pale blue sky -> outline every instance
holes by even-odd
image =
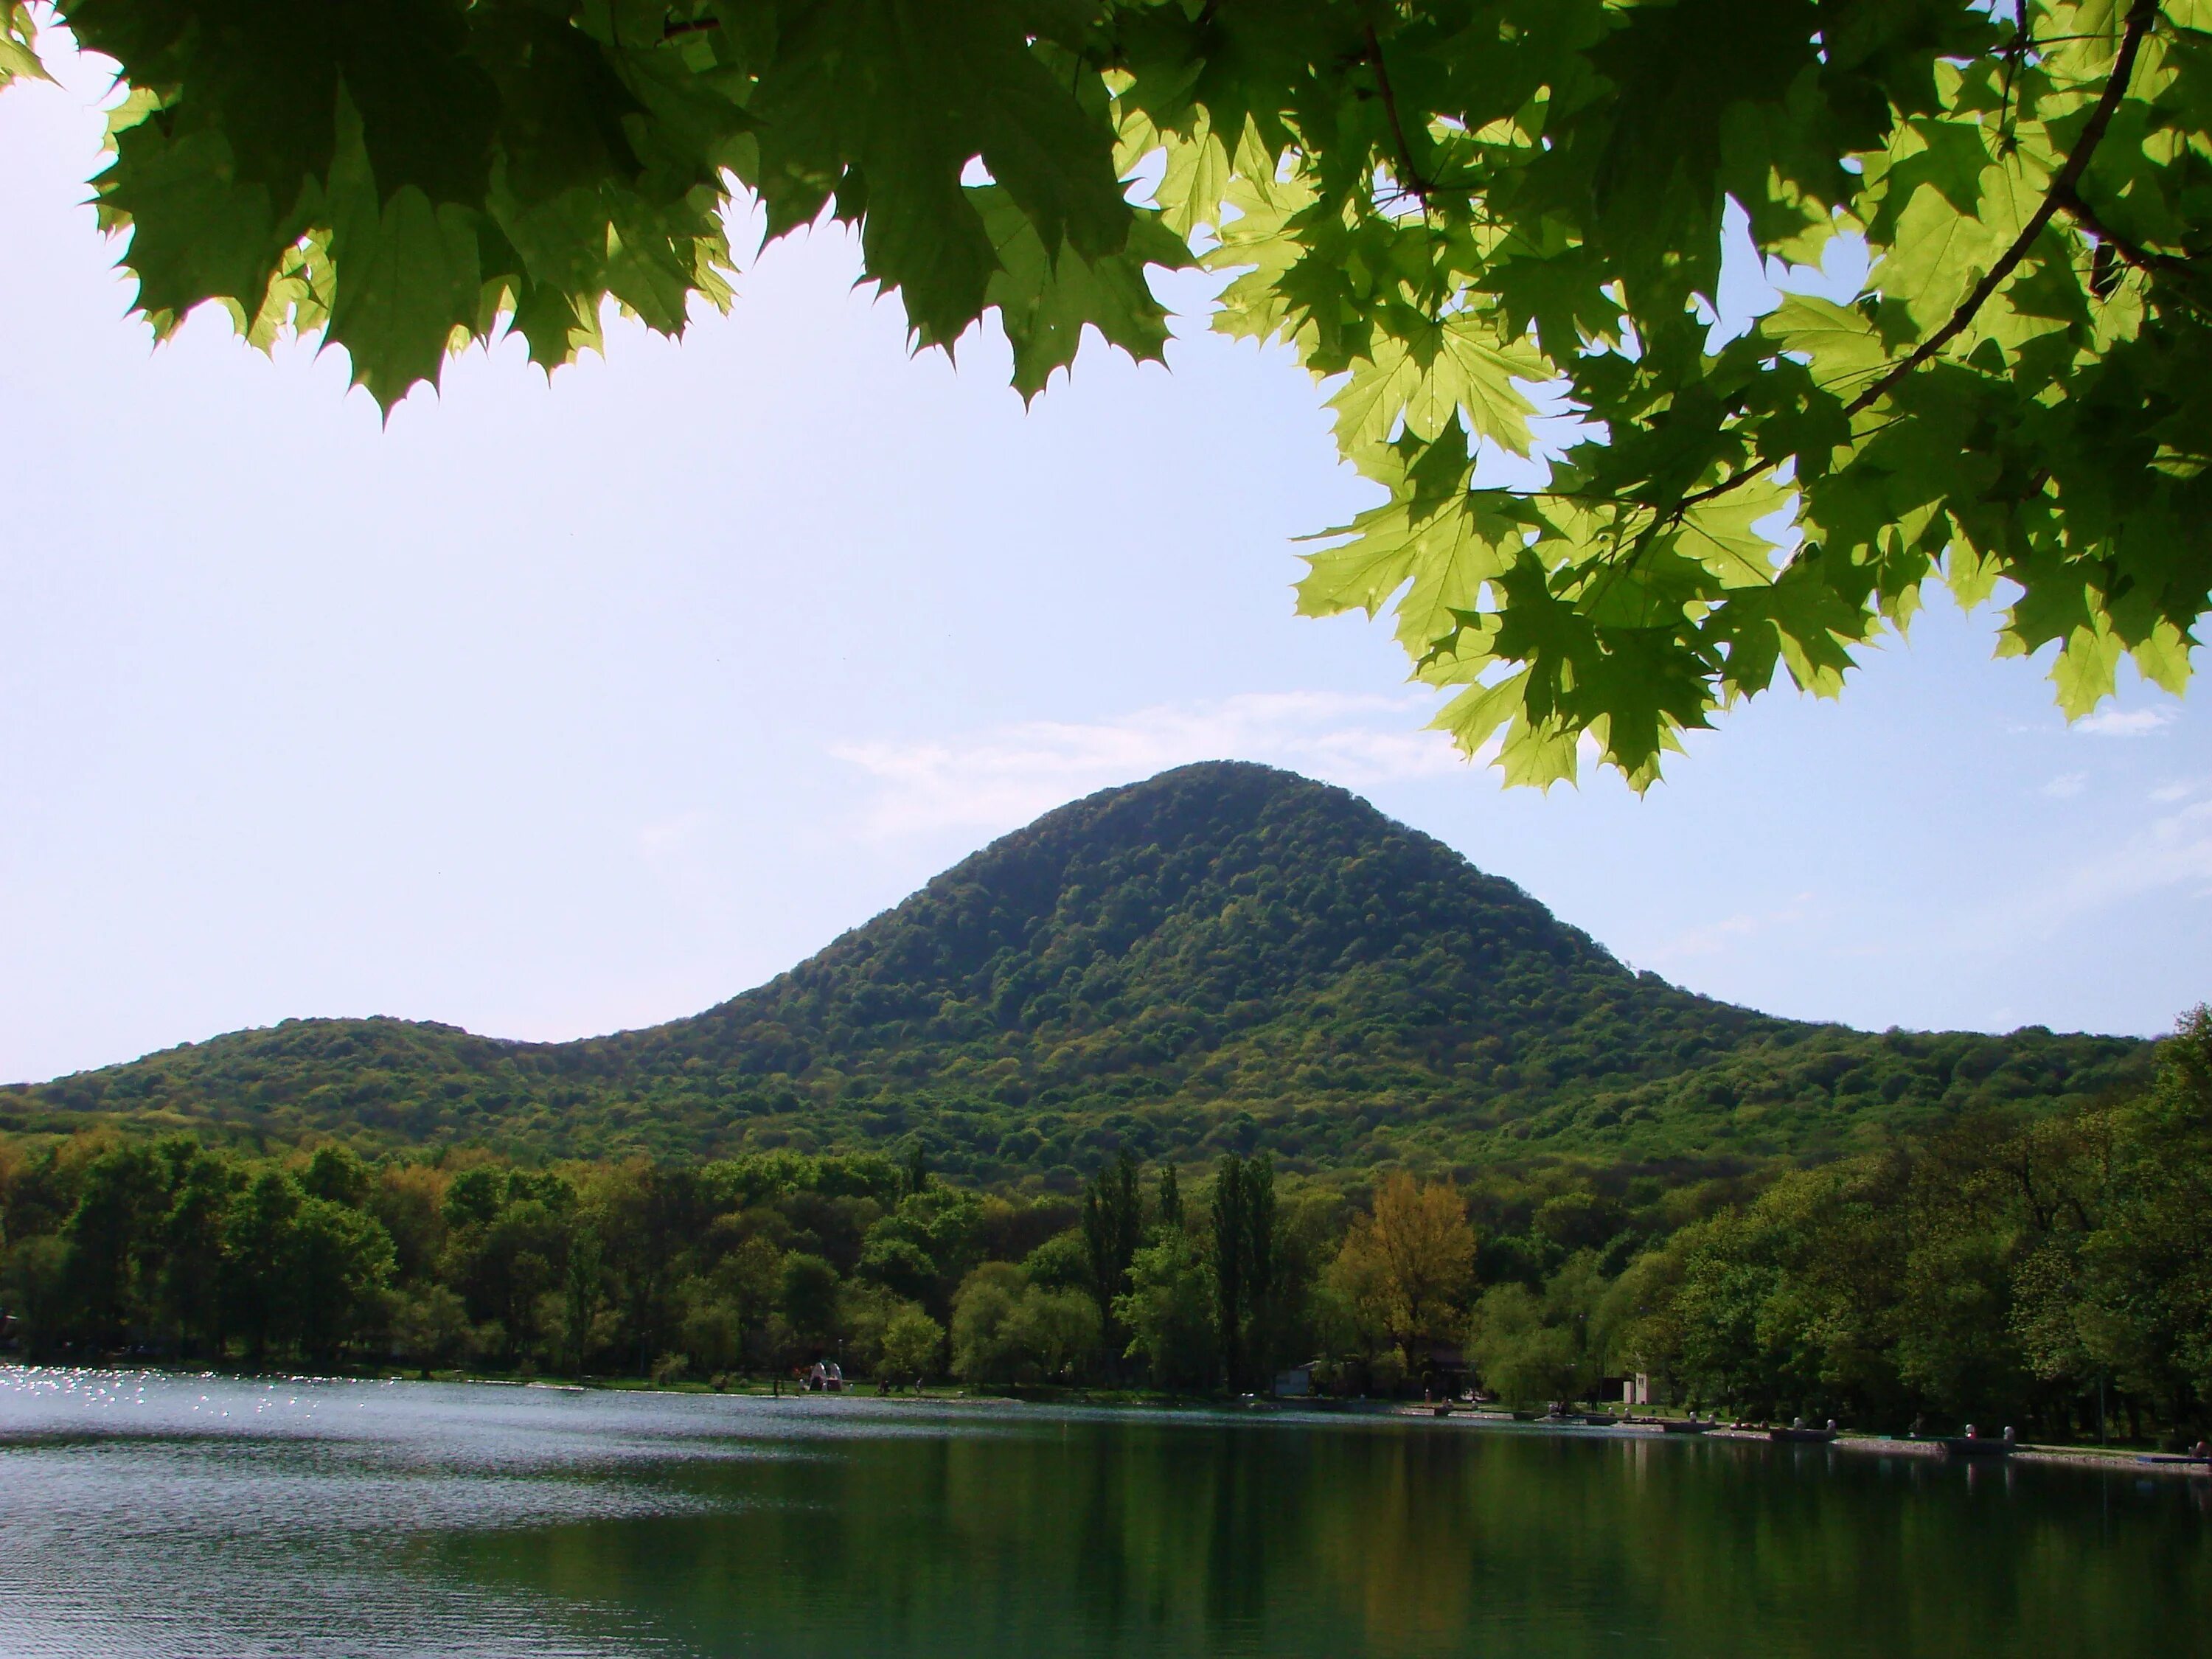
[[[383,425],[336,355],[252,353],[209,317],[154,350],[82,204],[98,141],[98,80],[79,72],[67,88],[16,88],[0,100],[0,434],[7,458],[0,581],[0,1078],[40,1078],[290,1015],[403,1014],[526,1038],[574,1036],[690,1013],[785,969],[981,842],[1066,798],[1194,758],[1248,757],[1339,781],[1526,889],[1640,968],[1775,1012],[1864,1024],[2157,1031],[2212,988],[2212,755],[2203,707],[2132,689],[2112,713],[2068,730],[2036,665],[1990,660],[1990,623],[1941,605],[1832,705],[1782,692],[1729,719],[1640,801],[1608,776],[1545,795],[1506,790],[1419,730],[1429,709],[1382,626],[1293,617],[1294,536],[1340,520],[1368,498],[1335,459],[1319,396],[1292,363],[1185,328],[1164,370],[1093,350],[1025,415],[995,338],[909,360],[897,311],[852,289],[853,250],[830,233],[775,249],[680,348],[615,325],[609,354],[545,382],[514,347],[469,356]]]

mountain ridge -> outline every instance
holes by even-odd
[[[2126,1083],[2147,1045],[2127,1039],[2036,1034],[1868,1034],[1776,1018],[1700,996],[1627,966],[1520,890],[1342,789],[1248,762],[1188,765],[1070,803],[992,842],[783,974],[696,1015],[603,1036],[550,1044],[482,1036],[428,1021],[299,1021],[181,1046],[122,1065],[0,1091],[0,1124],[42,1128],[83,1117],[276,1136],[337,1133],[432,1145],[480,1139],[557,1156],[869,1145],[917,1138],[949,1169],[1065,1180],[1115,1146],[1190,1158],[1263,1144],[1317,1168],[1396,1155],[1455,1161],[1490,1151],[1809,1157],[1972,1105],[2067,1101]]]

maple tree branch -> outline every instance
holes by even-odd
[[[2062,210],[2101,243],[2110,246],[2118,257],[2131,266],[2147,272],[2162,272],[2179,276],[2196,275],[2196,268],[2189,258],[2150,250],[2111,229],[2075,190],[2067,191],[2059,204]]]
[[[2053,179],[2038,208],[1991,268],[1960,302],[1943,325],[1845,405],[1846,419],[1862,414],[1966,330],[1985,303],[2012,273],[2054,216],[2063,208],[2090,230],[2076,187],[2125,94],[2142,41],[2160,14],[2160,0],[2136,0],[2125,21],[2125,32],[2106,86],[2071,153]],[[1683,496],[1660,522],[1678,522],[1687,510],[1742,486],[1780,464],[1778,459],[1745,469],[1717,483]]]
[[[1414,164],[1408,139],[1400,115],[1395,94],[1376,29],[1370,22],[1364,28],[1368,59],[1374,70],[1379,92],[1395,142],[1405,177],[1401,182],[1422,202],[1425,210],[1430,206],[1430,198],[1434,188]]]
[[[2160,0],[2136,0],[2126,18],[2125,33],[2104,90],[2067,160],[2051,182],[2043,199],[2009,246],[1964,299],[1944,325],[1845,407],[1846,416],[1858,415],[1927,362],[1970,325],[1981,307],[2010,275],[2076,186],[2125,94],[2142,41],[2159,14]]]

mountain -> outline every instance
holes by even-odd
[[[1644,1160],[1813,1157],[1979,1104],[2059,1103],[2128,1084],[2142,1072],[2146,1045],[2128,1039],[2016,1034],[1876,1035],[1782,1020],[1696,995],[1628,968],[1522,891],[1345,791],[1257,764],[1212,762],[1066,805],[986,848],[790,971],[696,1017],[561,1045],[511,1042],[398,1019],[291,1021],[0,1094],[0,1127],[54,1128],[93,1119],[277,1136],[339,1132],[400,1142],[480,1141],[552,1155],[699,1154],[744,1146],[860,1146],[918,1136],[947,1170],[1066,1183],[1116,1146],[1187,1160],[1266,1144],[1294,1165],[1324,1167],[1404,1154],[1448,1161],[1551,1152]]]

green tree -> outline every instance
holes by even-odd
[[[132,1324],[143,1322],[151,1312],[163,1223],[171,1206],[170,1169],[153,1146],[143,1141],[121,1145],[92,1160],[82,1174],[78,1202],[66,1226],[68,1293],[87,1334],[97,1346],[122,1341]]]
[[[1127,1357],[1144,1362],[1153,1386],[1176,1393],[1207,1389],[1221,1374],[1216,1295],[1212,1268],[1206,1254],[1184,1232],[1162,1231],[1132,1258],[1130,1287],[1116,1303],[1116,1322],[1127,1334]]]
[[[444,1285],[432,1284],[394,1298],[388,1316],[392,1341],[398,1352],[423,1370],[455,1364],[468,1356],[471,1330],[465,1304],[458,1293]]]
[[[1100,1351],[1103,1322],[1094,1302],[1087,1295],[1071,1291],[1054,1291],[1030,1285],[1013,1307],[1000,1334],[1013,1359],[1016,1381],[1075,1382],[1090,1370]]]
[[[463,343],[512,329],[549,368],[596,344],[610,298],[664,333],[732,297],[723,212],[733,186],[759,201],[772,239],[833,214],[858,228],[866,278],[901,300],[917,343],[949,345],[988,310],[1000,318],[1024,397],[1072,361],[1086,327],[1139,358],[1160,356],[1168,330],[1146,270],[1200,263],[1229,276],[1214,325],[1289,346],[1329,392],[1340,453],[1385,495],[1314,558],[1298,603],[1308,614],[1388,610],[1420,678],[1458,692],[1441,722],[1470,753],[1495,736],[1509,779],[1571,776],[1581,738],[1640,785],[1686,732],[1780,679],[1832,694],[1863,641],[1910,618],[1931,580],[1972,603],[2014,583],[2003,648],[2055,647],[2060,703],[2078,714],[2110,693],[2119,659],[2179,690],[2212,584],[2205,522],[2203,156],[2212,107],[2194,0],[1701,0],[1633,7],[1600,0],[971,1],[916,29],[846,0],[647,0],[550,9],[535,0],[432,0],[367,10],[342,30],[232,28],[218,0],[57,0],[79,41],[118,60],[126,84],[95,191],[158,337],[210,302],[258,344],[288,327],[322,331],[387,407]],[[1712,326],[1724,251],[1803,266],[1848,235],[1876,256],[1865,292],[1789,295],[1748,330]],[[0,77],[37,72],[28,8],[10,6],[0,34]],[[1493,454],[1534,458],[1526,482],[1477,484]],[[1583,417],[1564,435],[1532,423],[1540,404]]]
[[[1495,1287],[1483,1295],[1471,1316],[1467,1341],[1468,1356],[1486,1387],[1511,1405],[1529,1406],[1574,1398],[1584,1379],[1583,1356],[1572,1331],[1547,1318],[1543,1299],[1524,1285],[1513,1284]]]
[[[884,1326],[878,1376],[890,1385],[904,1380],[919,1387],[940,1365],[945,1337],[945,1328],[918,1307],[908,1305],[897,1310]]]
[[[825,1345],[835,1332],[836,1319],[836,1297],[841,1279],[833,1265],[823,1257],[805,1252],[792,1252],[781,1262],[778,1310],[800,1340]]]
[[[286,1264],[291,1280],[292,1331],[307,1358],[328,1364],[375,1322],[384,1308],[382,1295],[392,1273],[395,1254],[389,1236],[374,1218],[347,1205],[309,1196],[300,1204],[291,1223]]]
[[[917,1243],[895,1233],[884,1237],[872,1231],[856,1266],[856,1273],[910,1301],[934,1299],[940,1275],[936,1263]]]
[[[1094,1304],[1085,1293],[1050,1290],[1031,1284],[1016,1264],[995,1262],[981,1265],[963,1281],[955,1302],[951,1335],[954,1374],[973,1382],[1006,1383],[1070,1380],[1097,1355],[1103,1325]]]
[[[963,1281],[955,1297],[951,1331],[952,1370],[955,1375],[969,1381],[1011,1381],[1012,1367],[1001,1336],[1017,1304],[1028,1289],[1024,1276],[1015,1264],[991,1261],[976,1267]]]
[[[312,1197],[359,1209],[368,1205],[374,1183],[373,1174],[356,1152],[343,1143],[330,1143],[315,1149],[300,1178],[303,1190]]]
[[[1228,1153],[1218,1163],[1212,1199],[1210,1241],[1213,1271],[1217,1338],[1227,1384],[1233,1392],[1266,1376],[1271,1363],[1277,1285],[1276,1202],[1272,1160],[1264,1152],[1247,1159]]]
[[[1142,1240],[1143,1218],[1138,1171],[1134,1159],[1125,1149],[1092,1180],[1085,1191],[1081,1224],[1091,1276],[1091,1292],[1098,1308],[1101,1324],[1110,1344],[1121,1335],[1115,1324],[1115,1301],[1128,1289],[1130,1264]]]
[[[2200,1006],[2183,1018],[2173,1037],[2161,1046],[2159,1074],[2146,1097],[2096,1118],[2080,1147],[2097,1207],[2079,1201],[2069,1206],[2082,1229],[2049,1254],[2064,1263],[2040,1313],[2044,1323],[2064,1322],[2072,1364],[2052,1367],[2080,1387],[2092,1380],[2115,1382],[2133,1399],[2153,1402],[2174,1421],[2212,1428],[2212,1288],[2203,1264],[2212,1258],[2212,1011]]]
[[[75,1321],[75,1304],[70,1291],[69,1245],[57,1234],[39,1234],[15,1240],[0,1258],[0,1310],[10,1323],[10,1334],[18,1338],[33,1358],[56,1354]]]
[[[1156,1229],[1179,1232],[1184,1225],[1184,1212],[1176,1168],[1171,1164],[1164,1164],[1158,1176],[1154,1221]]]
[[[248,1359],[258,1365],[273,1345],[288,1340],[297,1326],[296,1285],[291,1259],[295,1224],[304,1198],[296,1181],[283,1170],[265,1168],[252,1176],[233,1198],[224,1218],[222,1238],[225,1297],[230,1327],[246,1336]]]
[[[169,1167],[169,1210],[162,1224],[159,1292],[160,1319],[183,1353],[218,1358],[223,1351],[222,1231],[224,1212],[239,1183],[239,1172],[232,1161],[183,1136],[170,1136],[160,1144]]]
[[[595,1219],[586,1214],[573,1221],[566,1243],[554,1319],[547,1322],[556,1334],[557,1356],[572,1375],[583,1376],[592,1349],[607,1337],[605,1258]]]

